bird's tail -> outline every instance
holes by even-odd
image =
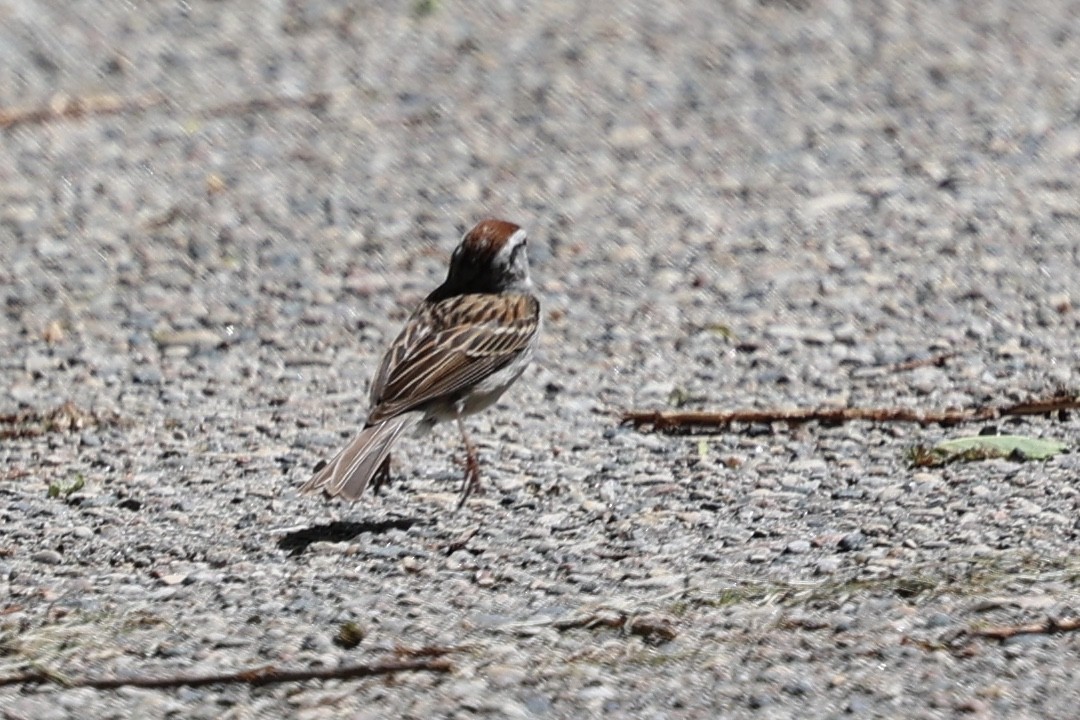
[[[376,472],[389,454],[393,444],[401,433],[413,420],[409,417],[396,417],[391,419],[364,427],[332,460],[301,487],[300,493],[310,493],[322,490],[327,496],[338,496],[351,501],[360,497]]]

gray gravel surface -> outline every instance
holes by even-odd
[[[1080,18],[1073,3],[688,0],[682,3],[494,2],[81,2],[0,0],[0,411],[44,414],[71,401],[75,427],[0,440],[0,674],[35,668],[70,677],[226,672],[258,667],[329,668],[386,657],[399,647],[456,646],[453,673],[276,684],[106,690],[27,684],[0,687],[3,718],[504,717],[566,718],[1075,717],[1080,695],[1077,634],[956,641],[965,629],[1079,616],[1077,453],[1031,463],[996,460],[912,469],[908,448],[983,429],[875,425],[739,427],[701,439],[649,435],[618,427],[619,412],[632,407],[757,408],[848,405],[939,409],[1012,402],[1080,385],[1076,343],[1080,297]],[[490,489],[454,515],[461,450],[453,427],[401,444],[391,488],[352,506],[297,495],[296,489],[358,426],[373,364],[413,303],[438,282],[461,230],[490,214],[526,225],[547,321],[538,360],[497,408],[471,421]],[[998,422],[998,430],[1080,443],[1077,420],[1067,416]],[[949,352],[947,362],[899,372],[894,364]],[[356,648],[334,643],[344,622],[363,631]]]

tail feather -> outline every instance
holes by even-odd
[[[408,417],[397,417],[363,428],[332,460],[301,487],[300,493],[311,493],[321,490],[330,497],[339,496],[348,500],[355,500],[361,496],[377,470],[388,455],[395,441],[413,419]]]

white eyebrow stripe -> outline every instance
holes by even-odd
[[[518,228],[518,230],[511,235],[507,242],[508,247],[514,247],[526,241],[527,237],[526,231],[522,228]]]

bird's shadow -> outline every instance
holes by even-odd
[[[277,543],[278,548],[287,552],[292,556],[302,555],[311,543],[323,541],[330,542],[342,542],[350,540],[366,532],[378,534],[396,529],[406,530],[422,522],[420,518],[410,518],[406,517],[379,521],[358,522],[336,521],[326,524],[312,526],[291,532],[281,537]]]

